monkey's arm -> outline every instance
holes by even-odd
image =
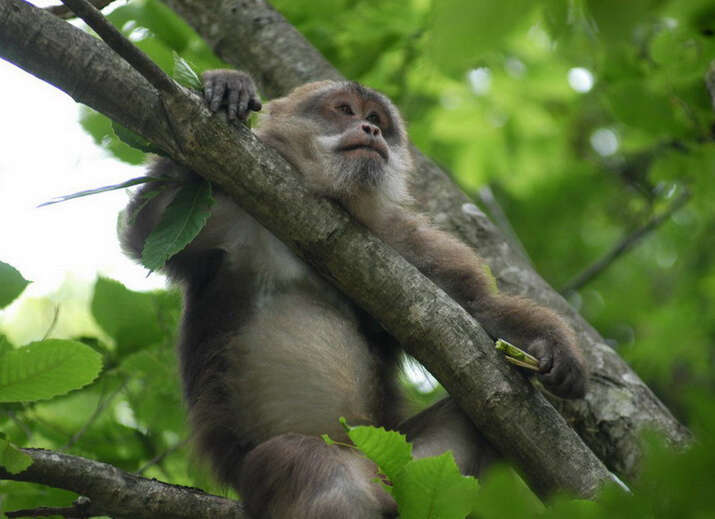
[[[424,217],[402,210],[395,210],[383,225],[378,225],[372,229],[422,272],[436,283],[473,315],[493,338],[503,338],[533,355],[539,360],[539,378],[549,390],[561,397],[570,398],[582,397],[585,392],[587,374],[584,361],[577,347],[574,332],[557,314],[524,298],[499,293],[485,263],[473,250],[452,236],[431,226]]]

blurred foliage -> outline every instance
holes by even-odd
[[[709,493],[715,486],[715,403],[715,239],[715,116],[704,78],[715,52],[715,6],[711,0],[504,0],[497,2],[465,0],[278,0],[272,3],[345,75],[383,91],[400,104],[416,146],[443,165],[478,203],[479,188],[489,184],[538,271],[555,287],[563,287],[595,261],[673,204],[683,192],[691,192],[690,201],[627,253],[567,297],[695,432],[699,440],[686,454],[672,452],[651,438],[643,476],[633,484],[633,496],[609,489],[597,505],[560,498],[545,511],[512,473],[497,471],[480,482],[474,513],[479,517],[710,517],[713,509]],[[99,279],[90,305],[92,317],[75,329],[98,330],[89,336],[72,337],[102,355],[104,368],[98,379],[80,390],[45,401],[0,404],[0,430],[6,443],[61,449],[169,481],[221,492],[190,462],[173,350],[180,303],[175,292],[136,293],[111,280]],[[224,66],[184,22],[155,0],[136,0],[112,9],[109,19],[169,72],[174,66],[173,50],[199,71]],[[26,484],[0,482],[1,510],[70,503],[69,493]],[[143,161],[145,155],[118,140],[104,116],[84,110],[81,121],[99,144],[131,164]],[[31,324],[39,305],[24,305],[19,319]],[[0,354],[18,347],[0,334]],[[27,332],[42,339],[45,328]],[[4,298],[15,297],[24,280]],[[17,277],[1,264],[6,275]]]

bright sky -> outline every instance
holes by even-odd
[[[78,124],[79,106],[67,95],[5,61],[0,61],[0,260],[17,267],[24,277],[33,281],[23,296],[37,296],[53,292],[69,276],[80,281],[93,282],[98,272],[121,281],[133,289],[146,289],[164,285],[162,277],[154,275],[147,279],[144,269],[124,257],[119,249],[116,234],[116,217],[127,201],[127,192],[117,191],[96,195],[41,208],[35,206],[56,196],[120,182],[143,174],[144,168],[121,163],[97,146]]]

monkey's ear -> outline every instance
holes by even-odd
[[[262,105],[252,78],[246,72],[231,70],[220,69],[205,71],[202,76],[205,99],[211,111],[216,112],[221,108],[225,107],[229,120],[237,120],[245,122],[252,111],[261,111]]]

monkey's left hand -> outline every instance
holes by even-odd
[[[582,398],[586,392],[587,372],[586,365],[576,344],[576,337],[570,326],[552,311],[523,298],[507,296],[498,296],[496,300],[475,315],[480,320],[487,331],[494,339],[502,338],[533,355],[539,362],[538,378],[549,391],[562,398]]]
[[[225,69],[208,70],[202,74],[202,81],[204,89],[204,96],[212,112],[218,111],[222,106],[226,107],[229,120],[238,120],[245,122],[251,111],[260,111],[262,107],[255,85],[250,75],[241,71]]]

